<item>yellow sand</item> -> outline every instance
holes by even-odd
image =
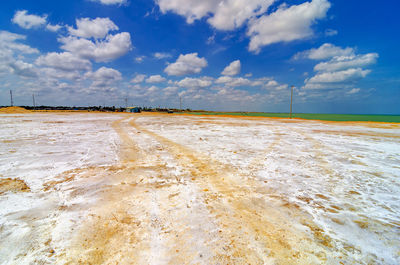
[[[12,114],[17,113],[27,113],[31,112],[31,111],[21,107],[19,107],[13,106],[15,107],[10,107],[0,108],[0,113]]]
[[[6,192],[25,192],[30,191],[30,189],[24,181],[20,179],[15,179],[7,178],[5,179],[0,179],[0,194],[2,194]]]

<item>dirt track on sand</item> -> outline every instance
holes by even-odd
[[[0,187],[1,218],[0,237],[0,263],[9,264],[398,264],[399,243],[398,190],[400,132],[398,125],[353,124],[325,123],[314,121],[291,121],[263,118],[200,117],[187,115],[54,113],[39,115],[32,114],[7,116],[2,121],[2,139],[3,163]]]
[[[58,260],[68,264],[294,264],[320,264],[331,258],[325,250],[330,244],[330,239],[320,232],[305,214],[287,202],[283,205],[279,198],[276,202],[264,200],[264,195],[272,192],[259,181],[239,175],[231,166],[225,165],[142,127],[135,123],[134,119],[124,118],[113,125],[123,142],[120,150],[121,164],[110,167],[94,168],[80,174],[88,182],[95,182],[101,179],[102,184],[97,187],[101,199],[94,208],[90,209],[87,221],[82,225],[71,246],[66,252],[57,254]],[[304,233],[304,229],[310,229],[314,236]],[[84,193],[89,191],[77,189],[75,193]],[[297,227],[300,222],[303,228]]]

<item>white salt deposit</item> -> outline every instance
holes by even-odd
[[[103,263],[129,263],[129,250],[138,264],[156,264],[185,263],[214,264],[216,253],[229,255],[235,251],[229,244],[231,239],[253,251],[267,264],[274,264],[274,259],[257,239],[258,235],[252,236],[244,221],[237,226],[234,218],[242,213],[229,200],[239,196],[246,196],[245,190],[241,193],[240,181],[247,179],[263,192],[251,194],[251,202],[270,205],[278,211],[298,211],[311,218],[316,228],[294,219],[294,227],[309,234],[311,239],[316,230],[327,238],[326,243],[321,243],[329,264],[400,264],[400,126],[387,124],[348,123],[344,124],[313,121],[292,121],[276,119],[154,115],[131,116],[140,127],[132,127],[127,118],[119,127],[133,142],[132,149],[136,159],[121,164],[118,154],[123,144],[120,133],[113,129],[112,123],[124,116],[101,114],[22,114],[0,115],[0,178],[22,178],[30,188],[29,192],[7,192],[0,195],[0,264],[64,264],[69,249],[73,248],[72,254],[86,258],[86,254],[94,250],[75,247],[79,229],[92,219],[112,216],[101,224],[115,224],[122,236],[118,241],[125,242],[130,236],[137,242],[127,246],[115,244],[118,250],[112,249],[112,240],[106,239],[107,250],[111,257],[104,257]],[[222,171],[225,165],[238,185],[232,196],[217,194],[223,187],[213,188],[217,183],[201,183],[194,180],[205,174],[213,175],[214,168],[198,173],[204,160],[219,167],[221,177],[226,177]],[[187,149],[187,154],[180,153],[175,144]],[[196,161],[196,154],[201,156],[202,161]],[[235,228],[245,232],[235,234]],[[219,203],[206,203],[214,200]]]
[[[52,192],[44,191],[45,183],[62,180],[65,171],[115,163],[117,159],[117,146],[120,141],[117,134],[111,127],[112,122],[121,118],[115,115],[83,114],[24,114],[0,115],[0,175],[4,178],[22,179],[30,188],[32,192],[20,193],[7,192],[0,196],[0,264],[21,264],[54,263],[52,248],[62,248],[68,244],[70,233],[85,213],[79,211],[66,213],[58,211],[59,207],[78,203],[77,199],[89,203],[94,199],[89,196],[75,197],[71,201],[68,195],[68,190],[61,192]]]
[[[267,119],[257,119],[249,120],[234,118],[195,117],[172,117],[141,118],[136,122],[144,127],[178,143],[209,156],[213,159],[232,166],[240,174],[266,181],[268,186],[274,190],[273,198],[278,195],[284,200],[300,206],[302,210],[312,215],[314,221],[333,241],[335,251],[347,256],[350,261],[365,264],[373,263],[392,264],[400,264],[400,126],[393,127],[382,125],[376,128],[368,124],[355,124],[339,125],[314,121],[289,122]]]

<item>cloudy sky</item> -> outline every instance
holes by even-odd
[[[9,105],[9,90],[13,90],[15,105],[31,105],[34,93],[38,104],[51,105],[92,105],[125,106],[124,99],[128,98],[129,105],[172,107],[179,107],[179,98],[182,98],[183,107],[195,109],[288,112],[291,86],[295,86],[294,111],[299,112],[400,114],[400,20],[397,15],[400,5],[397,1],[387,1],[383,4],[377,1],[319,0],[103,0],[77,0],[61,1],[39,0],[19,0],[0,2],[0,105]]]

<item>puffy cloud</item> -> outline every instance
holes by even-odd
[[[108,33],[119,28],[108,18],[97,18],[95,19],[83,18],[76,20],[77,28],[68,27],[69,36],[59,38],[58,41],[62,43],[61,48],[81,58],[94,60],[97,62],[107,62],[120,57],[132,49],[132,45],[130,35],[128,32],[124,32],[113,35]],[[90,39],[95,37],[95,40]]]
[[[86,79],[87,78],[90,78],[96,80],[108,80],[117,81],[122,79],[122,74],[118,71],[112,68],[102,67],[95,72],[89,72],[85,74]]]
[[[327,12],[331,5],[328,0],[314,0],[302,4],[289,7],[285,4],[281,5],[275,12],[268,14],[268,9],[278,0],[205,0],[201,1],[195,0],[155,0],[162,13],[172,12],[186,18],[186,22],[190,24],[203,18],[207,18],[207,22],[213,27],[218,30],[233,30],[244,25],[248,26],[247,34],[250,38],[249,50],[256,53],[260,51],[261,47],[274,43],[281,42],[287,42],[307,38],[313,35],[313,31],[311,27],[317,20],[325,17]],[[213,43],[214,35],[206,43]],[[333,30],[327,33],[332,35],[336,32]]]
[[[154,75],[150,76],[150,77],[146,79],[146,83],[160,83],[166,81],[166,79],[160,75]]]
[[[86,73],[84,77],[88,79],[94,80],[91,86],[92,89],[99,89],[104,90],[102,89],[107,88],[114,87],[118,81],[122,80],[122,74],[118,71],[114,69],[105,67],[102,67],[95,72],[90,72]]]
[[[81,19],[77,19],[76,22],[77,28],[75,29],[71,27],[68,27],[68,30],[71,35],[86,38],[103,38],[111,31],[118,30],[119,28],[108,18],[97,18],[95,19],[83,18]]]
[[[50,31],[55,32],[59,31],[63,26],[62,26],[58,24],[54,25],[50,24],[47,24],[46,29]]]
[[[129,82],[136,83],[140,83],[144,81],[146,77],[146,75],[142,74],[138,74]]]
[[[225,68],[221,74],[223,75],[227,75],[232,76],[239,74],[241,69],[241,65],[240,60],[236,60],[232,62],[226,67]]]
[[[325,43],[318,48],[314,48],[303,52],[297,53],[294,57],[294,59],[306,58],[309,59],[316,60],[320,60],[329,59],[338,56],[349,56],[354,55],[355,52],[353,48],[348,47],[346,48],[342,48],[329,43]]]
[[[268,83],[264,86],[269,87],[273,87],[278,86],[278,82],[275,81],[275,80],[272,80],[268,81]]]
[[[177,84],[178,86],[188,88],[203,88],[208,87],[212,85],[212,78],[208,77],[196,78],[191,78],[187,77],[177,82]]]
[[[328,0],[313,0],[310,2],[306,2],[302,4],[289,7],[285,5],[280,6],[277,11],[268,15],[264,15],[259,18],[252,20],[249,24],[247,34],[250,38],[249,51],[256,52],[256,53],[260,51],[261,47],[279,42],[286,42],[308,38],[313,35],[313,31],[311,27],[317,20],[325,17],[327,12],[331,5]]]
[[[376,63],[378,57],[379,57],[377,53],[370,53],[363,55],[341,56],[334,57],[334,58],[327,62],[322,62],[316,65],[314,68],[315,71],[336,71],[351,68],[360,68],[371,65]]]
[[[177,93],[179,89],[179,88],[174,86],[170,86],[165,88],[164,87],[163,92],[168,96],[169,96]]]
[[[258,78],[252,81],[250,85],[253,86],[258,86],[264,89],[271,91],[276,91],[284,89],[285,89],[289,86],[286,84],[281,84],[277,82],[277,81],[270,77],[261,77],[263,78]]]
[[[188,24],[195,22],[193,21],[199,19],[207,15],[218,7],[219,0],[205,0],[201,1],[195,0],[156,0],[157,5],[158,4],[161,11],[163,13],[170,11],[185,17]]]
[[[27,63],[20,60],[15,61],[11,62],[9,64],[12,70],[11,71],[12,73],[23,77],[36,77],[37,75],[36,70],[32,64]]]
[[[156,86],[152,86],[148,88],[147,91],[148,94],[152,94],[153,92],[153,94],[159,91],[159,88]]]
[[[77,55],[83,58],[96,60],[94,61],[99,62],[106,62],[120,57],[130,51],[132,47],[130,36],[130,34],[126,32],[122,32],[115,35],[108,35],[105,39],[94,42],[90,40],[71,36],[59,38],[59,40],[62,44],[61,48],[72,53]]]
[[[165,13],[170,11],[185,17],[188,24],[190,24],[199,19],[209,16],[207,22],[215,28],[221,30],[232,30],[241,26],[249,19],[259,15],[267,11],[267,10],[276,0],[205,0],[201,1],[193,0],[159,0],[155,2],[159,5],[161,12]]]
[[[365,77],[365,76],[371,72],[370,70],[363,70],[360,68],[351,68],[353,69],[341,70],[343,71],[329,72],[325,72],[319,73],[313,77],[307,80],[307,83],[342,83],[342,82],[358,80]]]
[[[222,30],[232,30],[241,26],[249,19],[256,16],[264,13],[276,0],[226,0],[224,1],[220,1],[216,9],[211,11],[215,14],[207,20],[211,25],[217,29]]]
[[[215,83],[220,84],[224,84],[231,87],[242,86],[248,85],[252,85],[252,82],[248,79],[240,77],[220,76],[215,82]]]
[[[21,11],[17,11],[12,19],[12,22],[16,24],[25,29],[37,28],[46,24],[47,20],[47,15],[42,16],[32,15],[28,14],[28,10],[19,10]]]
[[[65,52],[61,53],[52,52],[45,55],[40,56],[36,61],[36,64],[40,66],[45,66],[66,71],[77,70],[90,70],[91,68],[91,63],[89,60],[80,58],[76,56],[69,52]]]
[[[172,55],[168,53],[162,52],[157,52],[152,55],[157,59],[163,59],[172,57]]]
[[[289,88],[287,84],[280,84],[276,81],[274,80],[269,80],[264,86],[265,90],[266,89],[272,90],[270,89],[277,90],[281,90]]]
[[[39,52],[38,50],[27,45],[17,42],[21,40],[25,40],[25,36],[5,31],[0,31],[0,73],[11,73],[23,77],[36,77],[36,71],[34,65],[23,61],[23,54],[34,54]],[[18,55],[18,59],[15,59],[16,55]]]
[[[91,1],[97,2],[104,5],[119,5],[126,4],[127,2],[127,0],[93,0]]]
[[[217,94],[215,95],[219,101],[224,101],[239,102],[246,103],[253,102],[258,101],[256,100],[260,98],[260,95],[256,94],[251,95],[248,91],[242,90],[226,87],[222,88],[219,88]]]
[[[261,77],[263,78],[258,78],[252,81],[251,85],[254,86],[262,86],[266,84],[266,82],[270,81],[271,79],[272,81],[272,78],[266,77]],[[250,77],[252,76],[247,76]]]
[[[316,90],[323,89],[341,89],[353,87],[355,83],[361,79],[366,77],[372,70],[364,69],[363,68],[376,63],[378,57],[379,57],[377,53],[360,54],[355,54],[355,50],[349,47],[345,48],[338,47],[334,45],[326,43],[316,49],[312,49],[298,54],[294,57],[298,58],[303,57],[316,60],[327,60],[317,64],[314,68],[315,75],[305,80],[305,84],[303,88]]]
[[[26,54],[30,54],[39,53],[39,51],[38,50],[27,45],[16,42],[17,41],[26,39],[26,36],[9,32],[7,31],[0,31],[0,51],[4,53],[5,52],[10,52],[12,53],[16,51]]]
[[[135,61],[138,63],[142,63],[146,57],[147,56],[139,56],[135,58]]]
[[[61,79],[66,80],[64,79],[76,81],[82,79],[82,77],[81,73],[77,70],[70,70],[68,71],[55,68],[54,68],[45,67],[40,69],[39,74],[43,79]]]
[[[201,72],[202,69],[207,66],[207,62],[205,58],[202,58],[198,57],[198,53],[191,53],[184,55],[180,55],[175,63],[172,63],[167,66],[164,71],[166,73],[169,75],[179,76],[191,74],[195,74]]]

